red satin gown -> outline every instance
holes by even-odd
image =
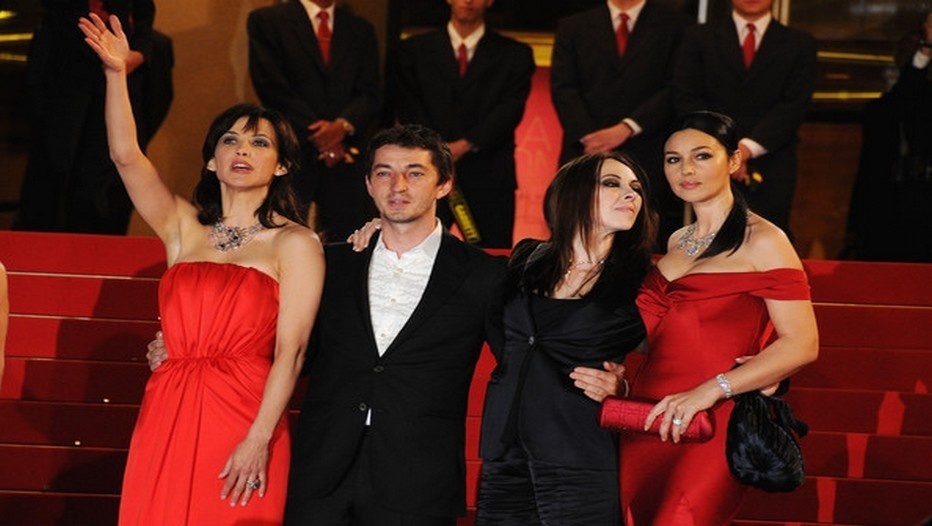
[[[278,282],[256,269],[230,264],[195,262],[175,264],[164,273],[159,290],[161,321],[169,357],[149,378],[131,442],[123,484],[119,518],[120,526],[150,525],[157,526],[204,525],[268,526],[282,524],[290,457],[290,436],[284,415],[270,443],[267,492],[262,499],[256,493],[245,508],[219,499],[224,480],[217,477],[237,444],[243,440],[257,413],[273,357],[278,309]]]
[[[669,394],[689,390],[734,366],[736,357],[757,354],[773,331],[763,299],[809,300],[810,294],[805,272],[794,269],[778,269],[762,272],[689,274],[670,282],[655,267],[645,279],[636,302],[648,332],[648,354],[632,386],[632,396],[658,400]],[[722,401],[713,408],[716,435],[707,443],[662,443],[658,435],[626,434],[621,441],[621,498],[627,526],[657,525],[672,526],[686,525],[709,526],[729,524],[746,489],[730,475],[725,456],[726,427],[734,402]]]

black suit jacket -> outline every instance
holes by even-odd
[[[813,92],[816,75],[817,48],[815,39],[807,33],[783,25],[773,19],[765,32],[750,69],[745,69],[738,35],[731,16],[717,24],[698,26],[687,30],[678,54],[674,77],[674,101],[679,114],[700,110],[711,110],[726,114],[736,120],[738,136],[752,139],[767,149],[768,153],[751,161],[750,166],[764,176],[764,182],[750,197],[750,206],[785,229],[795,181],[797,131],[803,121]]]
[[[309,377],[309,390],[300,415],[291,468],[288,523],[302,524],[300,514],[292,513],[301,499],[320,498],[333,490],[352,465],[365,429],[366,414],[373,413],[369,438],[375,496],[387,508],[409,513],[443,516],[461,515],[465,508],[465,419],[469,386],[482,345],[488,339],[500,342],[500,311],[499,288],[504,275],[504,262],[445,233],[426,289],[415,311],[387,351],[380,358],[372,331],[367,289],[369,264],[375,240],[364,253],[355,253],[345,244],[327,246],[327,276],[306,367]]]
[[[464,77],[459,76],[457,63],[447,30],[436,31],[412,37],[401,43],[398,57],[397,118],[400,122],[422,124],[435,130],[448,142],[465,138],[475,146],[475,150],[464,156],[456,165],[458,184],[465,188],[512,189],[516,187],[515,160],[515,131],[523,115],[535,67],[530,47],[487,29],[479,43]]]
[[[551,90],[552,99],[563,129],[563,141],[560,159],[562,163],[584,153],[579,140],[586,134],[615,124],[629,117],[642,127],[642,134],[629,140],[624,149],[636,148],[641,143],[663,141],[673,112],[669,86],[675,52],[683,30],[689,21],[679,12],[650,0],[644,6],[631,33],[625,54],[619,59],[609,8],[603,5],[560,20],[555,37],[551,70]]]

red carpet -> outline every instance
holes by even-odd
[[[157,329],[156,288],[164,267],[162,247],[156,239],[0,232],[0,258],[10,271],[11,322],[7,345],[7,365],[0,396],[0,523],[14,525],[115,525],[119,488],[127,445],[148,371],[144,363],[145,346]],[[803,488],[791,494],[749,493],[734,526],[834,524],[915,525],[932,512],[932,369],[932,265],[807,261],[819,323],[822,348],[819,361],[796,375],[789,398],[798,416],[809,423],[813,432],[802,440],[809,476]],[[477,372],[470,402],[467,449],[470,505],[474,504],[479,423],[484,387],[493,363],[486,353]]]

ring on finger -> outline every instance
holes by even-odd
[[[672,420],[672,423],[673,425],[678,427],[682,425],[683,424],[683,420],[682,419],[678,417],[674,417]]]
[[[248,481],[245,486],[249,489],[254,490],[258,490],[261,485],[261,483],[259,479],[254,479],[256,480]]]

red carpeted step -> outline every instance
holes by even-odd
[[[18,492],[0,491],[0,515],[3,519],[3,524],[11,526],[43,526],[47,525],[78,526],[111,526],[117,523],[119,500],[117,495],[72,494],[45,492]]]
[[[120,276],[159,277],[165,271],[165,250],[158,238],[148,237],[39,233],[1,231],[0,236],[0,259],[8,270],[51,273],[96,274]]]
[[[109,494],[118,494],[126,461],[126,450],[72,447],[29,446],[19,445],[0,445],[0,465],[4,466],[4,476],[0,478],[0,490],[71,492]]]
[[[100,404],[76,404],[49,402],[35,402],[15,400],[0,400],[0,444],[22,444],[122,448],[127,448],[138,413],[138,406],[132,405]]]
[[[812,476],[864,479],[912,481],[921,482],[932,482],[932,458],[929,454],[932,449],[932,437],[910,437],[888,436],[848,433],[834,433],[812,432],[800,440],[806,463],[807,473]]]
[[[809,278],[814,302],[878,304],[887,305],[913,305],[928,306],[932,297],[932,265],[911,263],[873,263],[845,261],[807,260],[803,262]]]
[[[805,388],[792,388],[786,398],[790,403],[797,417],[808,423],[813,431],[843,432],[888,435],[932,435],[932,421],[929,417],[932,412],[932,395],[904,393],[889,391],[863,391]]]
[[[95,362],[67,360],[54,360],[11,357],[7,359],[7,368],[0,398],[11,398],[24,400],[127,404],[140,404],[146,383],[151,373],[146,364],[138,363]]]
[[[900,307],[826,304],[816,304],[815,309],[820,335],[820,345],[826,346],[844,347],[914,349],[932,349],[932,307]]]
[[[791,384],[795,387],[811,387],[872,390],[890,390],[910,392],[927,392],[932,386],[932,348],[919,350],[836,347],[823,347],[816,362],[807,366],[793,376]]]
[[[153,339],[159,325],[157,321],[113,320],[15,315],[10,318],[6,347],[6,355],[41,358],[82,359],[92,360],[144,362],[147,343]]]
[[[30,274],[10,274],[9,281],[10,312],[17,314],[31,314],[61,316],[79,316],[133,320],[154,320],[158,318],[157,299],[158,281],[150,278],[133,280],[95,277],[57,276]]]
[[[793,522],[810,522],[830,524],[852,524],[878,526],[917,525],[930,514],[929,504],[932,500],[932,484],[920,482],[883,481],[809,477],[801,488],[792,493],[768,493],[752,489],[747,493],[736,518],[743,520],[766,520]]]

